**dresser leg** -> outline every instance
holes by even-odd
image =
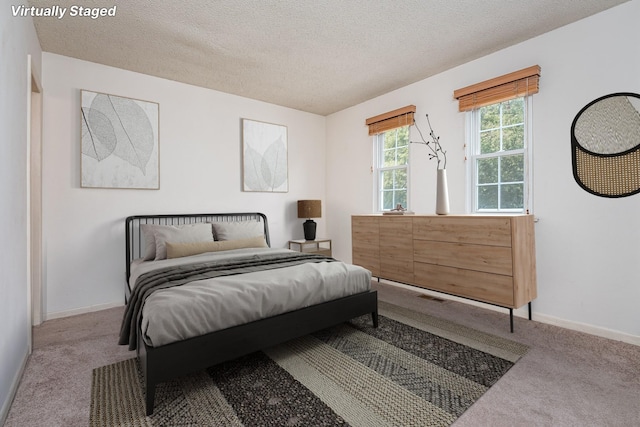
[[[510,332],[513,333],[514,331],[514,324],[513,313],[513,309],[511,308],[509,308],[510,320]]]

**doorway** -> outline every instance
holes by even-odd
[[[35,326],[43,322],[43,266],[42,243],[42,94],[41,87],[32,68],[31,57],[29,56],[28,64],[29,72],[27,150],[27,222],[28,278],[29,324]]]

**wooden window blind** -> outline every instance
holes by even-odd
[[[416,109],[415,105],[410,105],[408,106],[384,113],[367,119],[366,124],[369,129],[369,135],[373,135],[400,127],[412,125],[414,124],[414,116]]]
[[[459,101],[459,112],[469,111],[484,106],[520,97],[538,93],[539,89],[539,82],[541,67],[536,65],[463,88],[454,91],[454,98]]]

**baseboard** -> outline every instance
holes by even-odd
[[[535,314],[534,320],[544,323],[560,327],[601,337],[619,341],[640,346],[640,336],[637,336],[618,331],[583,323],[567,320],[544,314]]]
[[[45,320],[49,320],[66,317],[73,316],[81,314],[89,313],[103,310],[122,306],[124,302],[113,302],[109,303],[96,305],[75,309],[63,311],[48,313],[45,316]]]
[[[15,397],[20,383],[26,367],[27,362],[29,357],[28,351],[24,356],[20,368],[14,377],[12,381],[11,387],[9,393],[5,402],[4,401],[0,413],[0,426],[4,425],[7,419],[10,409]]]
[[[619,341],[640,346],[640,336],[633,335],[593,325],[567,320],[540,313],[533,310],[533,320],[543,323],[596,336]],[[436,298],[450,300],[500,312],[509,312],[505,308],[440,293],[413,286],[381,279],[380,282],[425,294]],[[515,317],[528,318],[528,309],[526,305],[513,311]]]

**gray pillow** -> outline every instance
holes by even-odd
[[[146,224],[140,224],[140,230],[143,236],[144,245],[143,258],[146,261],[155,259],[156,252],[155,237],[153,231],[155,227],[164,227],[160,225]]]
[[[144,260],[160,260],[166,258],[166,242],[183,243],[189,243],[213,241],[212,227],[210,223],[196,223],[177,226],[142,224],[140,227],[144,237],[145,245]]]
[[[238,221],[234,222],[228,222],[212,223],[214,234],[214,238],[219,241],[224,240],[232,240],[252,238],[258,236],[264,236],[264,226],[262,222],[252,221]]]

